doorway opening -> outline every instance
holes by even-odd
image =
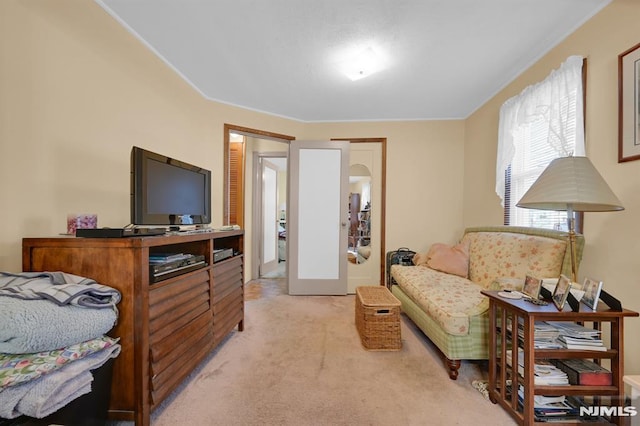
[[[385,285],[385,273],[386,197],[386,138],[335,138],[331,140],[347,140],[351,143],[349,209],[348,213],[349,233],[348,248],[349,270],[349,293],[354,293],[357,286],[362,285]]]
[[[254,184],[252,209],[254,234],[257,245],[256,252],[259,257],[257,277],[262,278],[286,278],[287,244],[287,186],[288,162],[286,151],[276,152],[265,152],[258,150],[253,153],[254,158],[253,167]],[[278,142],[272,142],[270,146],[275,143],[282,144]]]
[[[277,158],[286,159],[288,151],[288,143],[296,137],[228,124],[224,124],[224,171],[223,220],[225,225],[236,224],[245,230],[246,241],[251,243],[244,249],[247,280],[256,279],[266,274],[271,278],[274,274],[286,277],[286,269],[283,264],[286,260],[286,166]],[[275,179],[276,193],[275,198],[269,197],[270,206],[275,206],[275,210],[269,209],[272,215],[268,218],[263,215],[263,173],[259,171],[264,159],[280,164],[276,168],[284,168],[282,175],[278,170]],[[278,180],[284,183],[284,190],[278,186]],[[265,270],[264,260],[272,262]],[[273,195],[273,185],[268,193]],[[280,226],[284,227],[284,233],[281,234]],[[285,239],[280,243],[280,234]],[[273,263],[274,252],[277,262]],[[285,217],[280,223],[280,216]],[[275,270],[268,269],[275,265]],[[270,222],[267,228],[266,221]]]
[[[259,224],[255,224],[254,212],[256,205],[254,199],[255,195],[254,186],[257,172],[253,169],[253,148],[248,148],[247,140],[253,139],[265,142],[279,142],[278,147],[264,148],[264,154],[276,154],[288,151],[290,142],[296,139],[292,136],[229,124],[224,124],[224,181],[223,204],[223,221],[224,225],[237,224],[245,230],[245,240],[250,245],[244,249],[247,280],[260,278],[260,245],[264,243],[259,236],[262,231]],[[380,182],[377,186],[381,192],[376,198],[380,201],[379,209],[372,212],[374,219],[379,221],[379,232],[373,232],[370,247],[382,261],[385,257],[386,156],[386,138],[335,138],[334,140],[350,140],[352,148],[361,145],[374,144],[380,146],[381,167],[379,171]],[[385,270],[384,262],[373,262],[367,261],[363,265],[371,266],[375,263],[378,270],[368,282],[384,284]],[[284,214],[278,210],[278,223],[284,215],[283,224],[285,229],[284,239],[286,239],[287,222],[289,218],[285,207]],[[277,252],[284,252],[284,262],[287,255],[286,240],[278,243]],[[356,265],[355,271],[360,273],[362,269],[361,265]],[[277,230],[279,242],[280,226]],[[282,261],[278,267],[284,267]]]

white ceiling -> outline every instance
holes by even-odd
[[[305,122],[446,119],[465,118],[607,4],[611,0],[95,0],[139,38],[207,99]],[[364,79],[352,82],[337,69],[348,54],[370,48],[385,60],[386,68]]]

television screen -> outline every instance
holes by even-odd
[[[135,225],[186,225],[207,224],[211,222],[211,172],[205,169],[133,146],[131,157],[131,222]]]

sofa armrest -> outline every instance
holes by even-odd
[[[490,286],[489,290],[512,290],[521,291],[523,287],[524,283],[524,279],[512,278],[505,277],[503,278],[499,278],[493,281]]]

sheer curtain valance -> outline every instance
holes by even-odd
[[[571,56],[557,69],[551,72],[545,80],[524,89],[520,94],[509,99],[501,106],[500,113],[496,173],[496,192],[500,197],[504,207],[505,193],[505,173],[516,157],[516,152],[520,150],[517,161],[532,162],[527,150],[544,151],[546,164],[539,164],[540,173],[553,158],[572,155],[585,156],[583,117],[582,56]]]

